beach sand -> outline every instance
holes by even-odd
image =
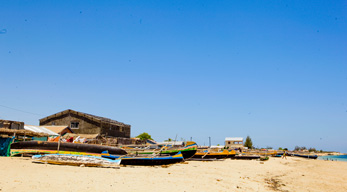
[[[177,164],[164,168],[160,166],[153,167],[133,166],[122,167],[119,169],[84,167],[64,166],[32,163],[31,158],[0,157],[0,191],[88,191],[188,191],[304,191],[347,191],[347,162],[326,161],[318,160],[311,160],[295,157],[288,157],[288,159],[274,158],[264,162],[257,161],[237,160],[228,160],[210,162],[190,161],[185,164]]]

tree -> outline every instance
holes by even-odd
[[[136,136],[136,138],[140,138],[141,140],[145,140],[149,139],[154,140],[150,137],[152,136],[145,132],[141,133],[140,135]]]
[[[251,139],[248,135],[244,144],[244,146],[249,148],[250,149],[254,148],[253,147],[253,144]]]

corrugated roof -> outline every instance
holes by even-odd
[[[225,141],[243,141],[243,138],[241,137],[227,137],[226,136]]]
[[[67,126],[41,126],[43,127],[58,134],[65,129],[69,127]]]
[[[50,131],[52,130],[48,129],[44,126],[40,126],[28,125],[24,125],[24,129],[27,130],[33,131],[34,132],[45,133],[49,135],[58,135],[60,134],[53,132],[55,131]]]

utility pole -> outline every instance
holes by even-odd
[[[175,146],[177,138],[177,133],[174,141],[173,146]]]

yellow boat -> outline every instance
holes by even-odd
[[[237,153],[233,150],[231,151],[226,150],[221,151],[223,152],[213,151],[200,151],[196,152],[194,156],[191,158],[206,159],[222,159],[235,156],[236,154]]]

